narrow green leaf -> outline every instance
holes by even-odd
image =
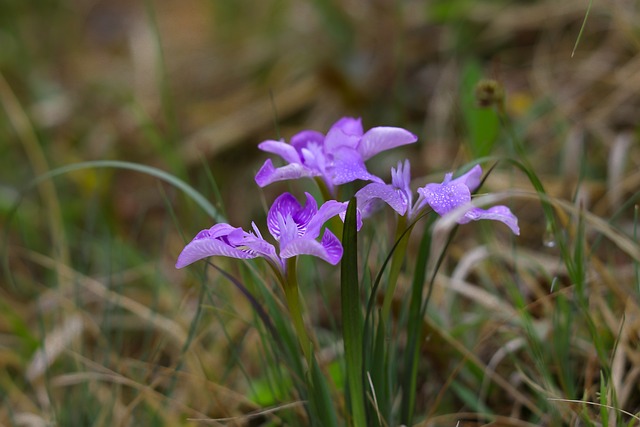
[[[415,406],[417,384],[418,362],[422,331],[422,316],[421,309],[423,292],[427,269],[427,262],[429,257],[431,244],[431,226],[437,217],[431,214],[426,225],[417,256],[412,284],[407,325],[407,347],[404,354],[404,369],[399,383],[402,391],[401,414],[401,425],[411,425]]]
[[[342,242],[344,250],[341,266],[341,299],[342,323],[346,369],[347,386],[349,407],[351,417],[350,424],[357,427],[366,426],[366,419],[363,386],[363,324],[358,275],[356,212],[356,200],[352,198],[348,206],[344,223]]]

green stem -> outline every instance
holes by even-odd
[[[286,274],[283,284],[286,302],[291,316],[294,328],[308,364],[310,367],[313,356],[312,343],[306,330],[303,319],[297,279],[297,257],[287,258]]]
[[[389,320],[395,290],[397,286],[397,282],[405,257],[410,234],[410,231],[402,236],[405,231],[407,224],[406,217],[399,215],[396,230],[396,241],[400,240],[393,254],[391,266],[383,303],[382,312],[382,318],[385,324],[390,325]]]

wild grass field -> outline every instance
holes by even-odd
[[[640,426],[640,209],[640,3],[630,0],[308,0],[43,0],[4,0],[0,2],[0,412],[0,426],[333,426]],[[419,139],[368,160],[367,170],[389,183],[389,170],[407,157],[411,163],[413,191],[481,164],[484,180],[473,201],[507,206],[518,219],[519,236],[495,220],[457,224],[432,212],[401,235],[407,224],[387,206],[367,219],[356,233],[354,210],[327,225],[343,241],[344,257],[336,267],[308,255],[285,267],[296,283],[280,278],[264,260],[216,257],[176,270],[177,257],[196,233],[217,223],[265,230],[269,205],[286,190],[302,202],[306,191],[318,199],[325,194],[309,179],[279,182],[260,188],[253,179],[267,158],[277,158],[257,148],[262,141],[288,139],[305,129],[326,132],[340,117],[361,117],[365,130],[379,126],[403,127]],[[341,203],[367,183],[356,180],[341,187]]]

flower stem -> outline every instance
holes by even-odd
[[[298,339],[303,351],[306,361],[310,367],[313,356],[313,349],[312,342],[308,334],[304,325],[299,294],[299,289],[297,279],[297,257],[287,258],[287,266],[285,278],[283,285],[286,301]]]

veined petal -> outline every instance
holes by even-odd
[[[471,193],[479,187],[481,179],[482,173],[482,169],[480,165],[475,165],[474,167],[464,174],[459,177],[454,179],[449,182],[452,184],[462,184],[468,187]]]
[[[395,127],[374,127],[366,132],[361,139],[357,149],[364,161],[383,151],[407,144],[413,143],[417,141],[417,136],[410,132],[404,129]]]
[[[520,233],[517,217],[512,213],[508,207],[501,205],[494,206],[486,210],[479,208],[473,208],[466,212],[463,217],[457,222],[461,224],[467,223],[473,220],[474,221],[485,219],[490,220],[496,220],[502,222],[508,226],[514,234],[519,235]]]
[[[264,187],[274,182],[299,178],[316,176],[321,175],[300,164],[296,163],[291,163],[285,166],[277,168],[274,167],[271,159],[267,159],[255,177],[255,181],[260,187]]]
[[[428,184],[424,187],[417,190],[424,197],[424,201],[430,205],[432,209],[440,215],[443,215],[452,210],[462,205],[470,202],[471,198],[471,194],[468,187],[461,183],[454,183],[454,180],[446,184]]]
[[[407,210],[409,202],[404,194],[404,192],[391,185],[376,183],[370,183],[361,189],[355,194],[358,203],[358,207],[362,212],[366,212],[370,209],[371,205],[376,199],[380,199],[386,203],[400,215],[404,215]]]
[[[329,130],[324,141],[324,149],[326,153],[330,153],[334,150],[340,147],[349,147],[355,149],[358,145],[363,133],[362,123],[360,118],[343,117],[334,124]]]
[[[384,182],[378,177],[369,173],[360,154],[354,149],[346,147],[342,147],[332,151],[333,161],[327,171],[328,177],[330,182],[335,185],[339,185],[358,180],[372,181],[382,183]]]
[[[256,258],[259,254],[233,246],[225,238],[236,230],[238,230],[225,223],[223,228],[219,226],[224,225],[219,223],[218,227],[215,226],[208,230],[203,230],[197,234],[195,238],[188,244],[187,244],[178,257],[176,264],[176,268],[182,268],[196,261],[212,256],[223,256],[242,259]]]
[[[290,163],[301,163],[301,159],[299,153],[294,146],[291,145],[282,141],[268,140],[257,145],[260,150],[278,155],[286,161]]]
[[[256,235],[246,232],[240,228],[239,228],[230,233],[227,237],[229,244],[239,249],[248,250],[255,253],[259,256],[272,259],[277,261],[276,251],[274,246],[263,239],[260,234]]]
[[[280,256],[284,259],[300,255],[311,255],[322,259],[334,265],[340,261],[343,251],[342,245],[335,235],[326,229],[321,242],[319,242],[314,239],[304,237],[300,237],[289,242],[285,246],[281,246]]]
[[[317,203],[313,197],[309,193],[305,193],[307,198],[305,207],[303,208],[294,196],[289,193],[284,193],[273,202],[267,216],[267,225],[270,232],[277,241],[281,238],[281,224],[279,216],[281,216],[286,220],[289,216],[292,222],[297,226],[297,234],[301,235],[305,233],[309,222],[314,216],[318,212]]]
[[[348,202],[338,202],[334,200],[329,200],[322,205],[317,212],[309,222],[306,229],[305,237],[313,239],[317,238],[323,225],[331,218],[347,210]]]

